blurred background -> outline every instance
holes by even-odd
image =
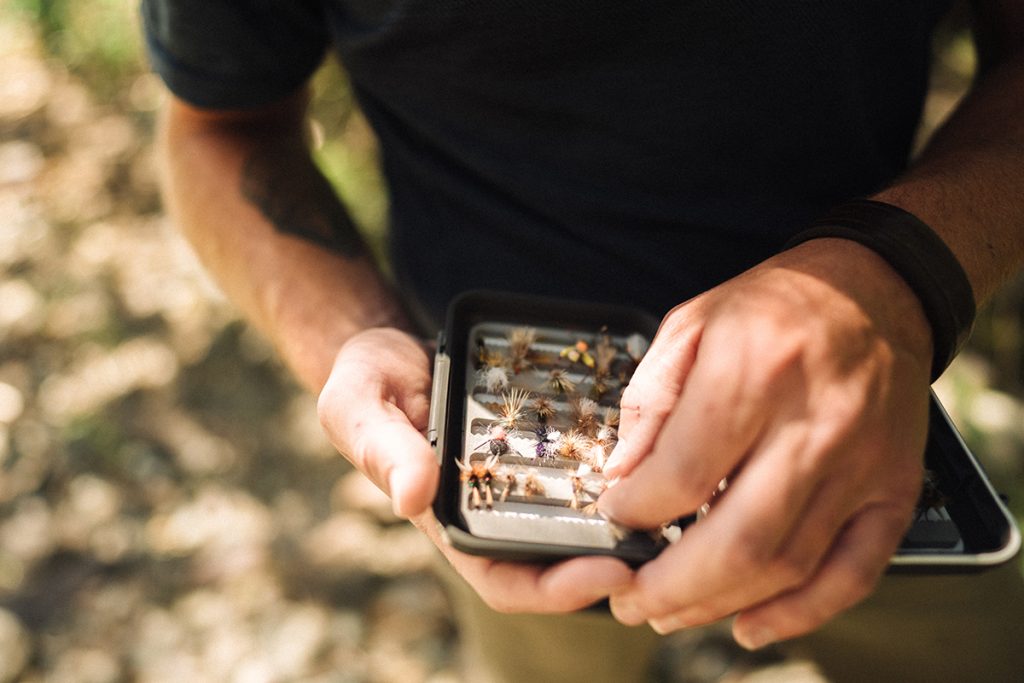
[[[458,681],[458,633],[443,593],[427,570],[432,550],[419,534],[393,517],[386,500],[338,457],[320,434],[313,399],[298,390],[265,342],[239,321],[161,214],[151,140],[163,85],[146,71],[133,0],[0,0],[0,681],[238,681]],[[939,383],[942,399],[1020,519],[1024,514],[1024,284],[1018,279],[981,317],[970,348]],[[380,245],[387,203],[377,168],[373,135],[356,109],[340,68],[329,61],[317,75],[313,114],[318,160],[373,243]],[[678,635],[660,659],[659,681],[822,681],[807,662],[784,660],[771,650],[753,655],[739,651],[724,634]],[[974,70],[974,52],[961,15],[941,30],[922,140],[959,99]]]

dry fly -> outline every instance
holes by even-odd
[[[554,416],[556,412],[553,401],[549,398],[545,396],[538,396],[531,402],[531,407],[537,418],[540,423],[545,423]]]
[[[494,367],[507,365],[505,357],[500,350],[495,350],[488,348],[483,339],[477,338],[477,359],[479,367]]]
[[[508,472],[504,478],[505,484],[499,499],[502,502],[506,502],[511,492],[518,488],[518,480],[515,472]]]
[[[533,471],[527,474],[524,483],[524,494],[527,498],[534,496],[544,496],[546,492],[543,484]]]
[[[599,485],[597,492],[584,487],[583,493],[591,497],[592,501],[583,507],[581,511],[585,514],[591,516],[598,515],[599,513],[597,503],[597,499],[604,491],[607,487],[607,482],[602,481]]]
[[[547,383],[550,388],[557,394],[570,394],[575,392],[576,386],[574,382],[570,379],[567,372],[561,369],[554,369],[550,371]]]
[[[485,445],[493,456],[499,456],[508,453],[510,450],[507,431],[501,424],[494,424],[489,427],[487,431],[488,438],[473,449],[477,451]]]
[[[517,429],[520,423],[525,416],[526,411],[525,406],[530,397],[530,392],[519,388],[513,388],[502,395],[502,404],[498,407],[499,423],[506,428],[512,430]]]
[[[929,510],[941,508],[949,502],[948,498],[940,489],[937,475],[932,469],[925,469],[923,477],[922,489],[917,503],[918,519],[925,519]]]
[[[498,350],[492,350],[488,348],[482,339],[477,339],[477,357],[479,368],[477,372],[477,386],[482,386],[490,393],[494,394],[507,387],[509,383],[508,372],[508,362],[504,355]]]
[[[617,409],[613,408],[608,408],[604,420],[597,430],[595,441],[605,455],[615,446],[618,440],[618,435],[617,430],[619,413]],[[602,469],[603,467],[603,457],[602,459]]]
[[[597,412],[598,404],[591,399],[583,397],[574,397],[570,402],[571,413],[577,429],[584,434],[590,434],[597,430]]]
[[[497,455],[492,455],[482,462],[478,461],[467,465],[457,459],[456,463],[461,471],[460,478],[469,489],[469,508],[475,510],[486,504],[487,509],[493,509],[493,485],[495,477],[494,468],[497,462]]]
[[[617,351],[607,333],[603,329],[594,350],[594,360],[595,360],[592,391],[595,396],[599,398],[609,391],[612,372],[612,366],[617,355]]]
[[[588,487],[588,481],[583,477],[591,471],[584,464],[575,474],[570,475],[571,495],[568,505],[571,509],[581,511],[585,514],[592,515],[597,513],[596,500],[606,487],[606,483],[602,482],[596,491]],[[585,500],[588,504],[584,505]]]
[[[603,329],[594,348],[594,358],[595,362],[594,369],[596,375],[610,376],[613,363],[617,355],[617,351],[612,342],[606,330]]]
[[[535,328],[522,327],[511,329],[507,335],[507,340],[509,345],[508,352],[509,359],[513,372],[518,374],[520,371],[529,365],[529,356],[533,345],[536,340],[537,334]]]
[[[504,366],[482,367],[477,374],[477,386],[483,386],[490,394],[495,394],[508,387],[509,383],[508,372]]]
[[[596,472],[602,472],[608,453],[608,448],[606,444],[598,440],[595,440],[590,442],[583,456],[583,461],[591,467]]]
[[[580,510],[581,499],[584,491],[584,482],[582,477],[574,474],[570,476],[571,488],[571,496],[568,505],[572,510]]]
[[[555,454],[561,458],[582,461],[590,444],[590,440],[587,437],[576,430],[571,430],[562,434],[555,447]]]
[[[573,344],[562,349],[558,355],[562,358],[566,358],[573,363],[582,363],[587,367],[593,369],[595,365],[595,360],[589,349],[589,344],[583,340],[579,340]]]
[[[550,428],[542,424],[535,432],[537,438],[537,442],[535,446],[535,454],[537,458],[542,458],[551,456],[556,445],[561,436],[559,431]]]

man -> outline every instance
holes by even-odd
[[[929,382],[954,353],[976,303],[983,303],[1024,262],[1024,2],[976,2],[983,69],[974,90],[911,168],[905,163],[926,85],[930,32],[944,3],[559,2],[555,3],[366,2],[220,3],[150,0],[142,4],[153,65],[175,93],[162,124],[167,204],[209,269],[320,401],[321,420],[335,447],[392,497],[396,513],[415,521],[486,603],[503,612],[572,612],[608,596],[616,619],[665,633],[737,615],[732,633],[751,649],[812,632],[871,593],[907,527],[920,486]],[[437,482],[436,459],[424,439],[430,381],[428,353],[418,339],[455,293],[478,286],[630,303],[666,317],[623,400],[623,423],[610,474],[621,480],[600,499],[601,510],[620,522],[644,528],[694,510],[726,474],[731,488],[713,516],[636,573],[612,558],[584,558],[544,568],[459,555],[439,541],[428,510]],[[392,201],[392,255],[400,292],[378,274],[337,199],[311,162],[303,135],[306,81],[330,43],[338,50],[380,143]],[[837,204],[848,218],[787,250],[786,242]],[[1014,667],[1004,642],[992,637],[990,665]],[[882,203],[845,204],[860,196]]]

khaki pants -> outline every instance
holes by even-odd
[[[810,636],[785,643],[784,651],[813,660],[830,680],[865,682],[1024,682],[1024,584],[1016,561],[998,569],[969,575],[889,575],[884,578],[874,595]],[[455,573],[448,568],[441,573],[450,588],[460,625],[471,681],[512,682],[596,683],[647,680],[651,660],[662,639],[645,626],[630,628],[619,625],[607,613],[587,612],[561,616],[503,615],[491,611]]]

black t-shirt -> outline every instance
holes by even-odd
[[[657,314],[762,260],[828,206],[879,189],[904,167],[925,94],[932,28],[949,3],[945,0],[550,0],[319,0],[263,1],[142,0],[151,63],[177,95],[201,107],[243,108],[278,99],[302,84],[333,44],[348,71],[363,110],[379,136],[391,200],[392,259],[401,283],[438,319],[451,296],[468,288],[508,289],[632,304]]]

